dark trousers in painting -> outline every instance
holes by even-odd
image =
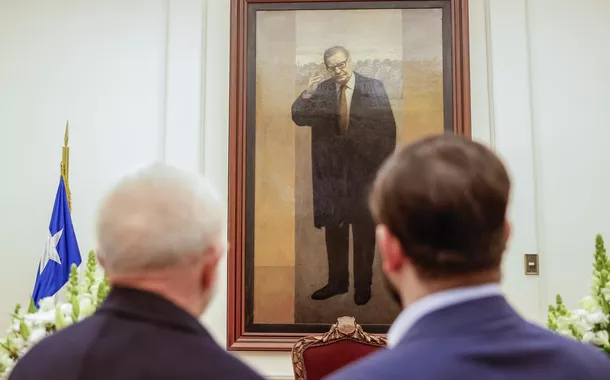
[[[355,73],[355,84],[351,104],[347,129],[339,127],[339,100],[336,83],[332,79],[322,82],[313,96],[300,95],[292,105],[292,119],[297,126],[311,127],[311,148],[314,227],[325,230],[329,270],[329,283],[312,294],[312,299],[321,300],[347,292],[349,285],[349,228],[351,224],[353,234],[355,303],[359,305],[367,304],[371,296],[372,270],[375,247],[375,228],[367,206],[368,192],[377,171],[383,162],[394,150],[396,143],[396,126],[392,110],[383,85],[380,81]]]
[[[337,227],[325,227],[325,236],[328,261],[328,284],[338,289],[347,291],[349,284],[349,239],[350,225],[345,223]],[[372,283],[372,271],[375,249],[375,231],[373,226],[366,222],[351,223],[353,240],[353,262],[354,286],[357,292],[366,292]]]

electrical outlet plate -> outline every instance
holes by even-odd
[[[524,255],[525,267],[525,274],[528,275],[539,275],[539,262],[538,255],[536,254],[526,254]]]

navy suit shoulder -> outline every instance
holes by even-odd
[[[498,380],[541,380],[545,379],[562,380],[610,380],[610,358],[599,349],[555,334],[543,328],[527,322],[513,313],[485,309],[485,302],[473,302],[481,317],[466,318],[466,308],[448,308],[435,316],[425,317],[413,327],[416,331],[412,334],[408,333],[404,340],[394,348],[380,351],[328,377],[328,380],[354,380],[376,378],[387,380],[410,378],[421,380],[469,380],[473,379]],[[446,320],[444,325],[436,324],[442,319]],[[455,322],[449,321],[452,314]],[[438,326],[433,331],[432,326]]]
[[[353,73],[356,77],[355,86],[356,84],[356,90],[360,90],[366,93],[383,93],[383,95],[387,97],[383,83],[380,80],[362,75],[358,73]],[[320,83],[317,91],[310,99],[316,100],[321,97],[329,97],[329,94],[337,92],[336,83],[332,78],[328,78]],[[299,100],[303,100],[302,93],[297,99],[297,105]]]
[[[375,78],[368,77],[358,73],[356,73],[356,79],[357,83],[359,81],[364,84],[368,84],[376,86],[380,86],[383,87],[383,83],[379,80]]]
[[[10,380],[58,379],[65,380],[85,379],[90,380],[115,379],[131,380],[142,379],[228,379],[261,380],[261,376],[221,348],[196,320],[169,304],[150,295],[144,297],[158,303],[156,307],[144,311],[129,307],[123,308],[124,301],[104,307],[94,315],[43,340],[29,351],[19,362],[11,374]]]
[[[556,362],[565,363],[565,368],[572,368],[576,376],[593,380],[610,379],[610,357],[603,350],[592,345],[580,342],[573,339],[561,336],[546,329],[527,322],[528,329],[534,337],[538,334],[540,342],[549,341],[549,346],[553,345],[557,348],[554,352],[558,357]]]
[[[387,380],[410,378],[421,380],[469,380],[474,379],[497,380],[541,380],[545,379],[562,380],[610,380],[610,358],[600,350],[588,345],[555,335],[532,325],[532,330],[538,330],[540,351],[533,350],[528,354],[516,355],[511,359],[498,356],[495,360],[492,353],[485,359],[485,353],[466,350],[460,352],[457,345],[467,343],[456,339],[454,349],[447,349],[442,346],[455,342],[450,338],[444,340],[432,340],[414,345],[402,345],[393,349],[385,349],[367,357],[326,378],[328,380],[363,380],[375,378]],[[503,342],[497,341],[498,349],[502,350]],[[511,347],[504,347],[508,352]]]

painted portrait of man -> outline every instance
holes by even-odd
[[[333,46],[324,51],[324,68],[330,77],[324,81],[325,73],[316,70],[309,80],[307,89],[292,104],[292,119],[297,126],[311,128],[311,147],[314,224],[316,228],[324,229],[326,250],[328,261],[328,283],[311,294],[312,300],[325,300],[337,295],[347,293],[349,288],[349,276],[350,226],[353,242],[353,261],[354,301],[356,305],[365,305],[370,301],[375,247],[375,227],[367,206],[368,190],[377,170],[381,164],[393,151],[396,145],[396,124],[388,96],[382,82],[355,72],[354,65],[349,50],[342,46]]]
[[[381,331],[393,321],[400,311],[383,282],[380,255],[376,254],[375,228],[368,206],[370,188],[380,164],[400,145],[426,135],[441,133],[453,125],[446,120],[445,104],[450,104],[444,88],[452,82],[444,69],[442,9],[370,9],[257,11],[255,25],[250,24],[257,36],[249,51],[252,59],[249,72],[247,157],[249,189],[246,198],[246,280],[252,324],[262,329],[281,324],[288,331],[318,332],[341,316],[350,316],[369,329]]]

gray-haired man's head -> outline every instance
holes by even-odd
[[[111,282],[142,288],[150,287],[153,282],[157,282],[154,286],[159,287],[159,281],[169,291],[183,287],[193,291],[191,297],[199,300],[208,297],[213,284],[216,264],[220,255],[225,250],[224,233],[225,224],[224,209],[217,194],[203,178],[166,165],[157,164],[122,179],[102,201],[97,221],[98,257]]]
[[[328,71],[335,82],[342,85],[348,82],[353,74],[353,65],[350,53],[344,46],[335,46],[328,49],[324,52],[324,62]]]

